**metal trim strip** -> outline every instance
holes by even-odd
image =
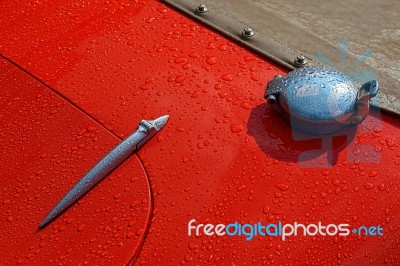
[[[208,11],[204,13],[195,12],[199,3],[195,0],[162,0],[162,1],[192,18],[226,36],[232,40],[291,71],[297,67],[294,61],[297,56],[304,55],[310,66],[324,66],[324,64],[318,61],[313,55],[315,51],[323,51],[325,55],[330,58],[334,58],[338,56],[338,49],[326,41],[288,21],[282,19],[266,9],[256,6],[247,0],[239,0],[219,1],[205,0],[201,3],[207,6]],[[379,102],[376,100],[372,101],[371,105],[376,108],[380,108],[395,114],[400,114],[400,97],[397,97],[395,90],[395,84],[400,83],[384,73],[378,73],[379,77],[381,92],[379,98]],[[241,34],[244,28],[250,26],[253,30],[255,34],[251,37],[245,37]],[[362,61],[359,68],[366,69],[373,68]],[[354,61],[357,59],[350,55],[349,59]]]

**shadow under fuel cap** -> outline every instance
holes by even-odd
[[[277,76],[268,83],[264,97],[266,98],[268,104],[290,121],[292,127],[303,132],[313,134],[331,134],[341,129],[346,126],[360,124],[368,114],[369,110],[370,99],[378,94],[378,81],[374,80],[368,81],[357,89],[349,77],[342,73],[326,67],[313,67],[304,67],[291,71],[285,77]]]

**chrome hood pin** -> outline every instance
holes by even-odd
[[[329,134],[339,130],[347,125],[358,125],[364,120],[369,111],[369,107],[370,99],[378,94],[378,82],[374,80],[369,81],[364,84],[358,89],[355,88],[351,79],[344,74],[335,70],[323,67],[303,67],[292,71],[284,77],[277,76],[269,82],[265,93],[265,97],[269,105],[273,106],[278,112],[283,114],[285,118],[289,119],[292,127],[304,132],[314,134]]]
[[[90,190],[110,173],[130,156],[134,152],[144,145],[149,140],[164,127],[168,120],[169,116],[165,115],[153,120],[142,120],[139,124],[138,129],[119,144],[113,149],[79,180],[76,184],[61,200],[50,212],[40,224],[39,228],[43,228],[74,203]]]

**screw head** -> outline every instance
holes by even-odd
[[[242,32],[242,35],[245,37],[252,37],[254,34],[254,32],[251,27],[245,27]]]
[[[270,94],[272,95],[268,95],[267,100],[268,105],[275,105],[277,103],[277,99],[276,95]]]
[[[205,4],[201,4],[197,6],[196,11],[196,12],[200,13],[204,13],[207,12],[208,9],[207,8]]]
[[[308,63],[304,55],[300,55],[296,57],[294,61],[295,65],[300,66],[300,67],[306,65]]]

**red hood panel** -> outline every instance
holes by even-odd
[[[1,189],[0,204],[0,255],[2,264],[11,265],[19,264],[34,265],[43,265],[48,263],[65,264],[91,264],[108,263],[125,264],[139,250],[148,221],[150,204],[147,178],[142,165],[135,154],[82,199],[43,230],[37,231],[38,226],[44,217],[86,171],[120,140],[53,92],[6,61],[0,59],[0,85],[2,92],[0,99],[0,185]]]
[[[8,33],[1,43],[1,51],[60,92],[112,131],[122,137],[130,133],[138,119],[170,114],[170,120],[165,129],[139,152],[152,184],[154,200],[154,212],[150,230],[137,262],[148,265],[185,264],[222,264],[231,265],[254,264],[323,264],[394,263],[400,261],[399,240],[400,225],[399,220],[400,194],[397,170],[400,160],[398,119],[386,114],[369,116],[354,140],[373,148],[364,153],[360,146],[352,145],[345,147],[335,140],[336,163],[333,168],[321,168],[317,161],[311,168],[303,168],[297,163],[298,155],[306,149],[318,149],[321,145],[319,140],[296,142],[288,125],[277,115],[267,108],[262,97],[267,83],[275,74],[284,74],[285,70],[262,59],[158,2],[123,1],[96,2],[78,5],[56,1],[52,4],[19,3],[15,4],[1,3],[4,13],[9,14],[7,21],[2,21],[1,32]],[[227,223],[238,221],[242,223],[298,222],[303,223],[349,223],[352,227],[378,225],[384,228],[384,237],[291,237],[285,241],[272,237],[258,237],[248,242],[242,237],[196,237],[187,235],[187,224],[193,218],[200,222]],[[82,232],[82,241],[88,241],[87,234],[96,229],[87,225],[88,232]],[[366,162],[380,155],[380,164]],[[79,165],[82,174],[91,163]],[[55,199],[40,213],[40,217],[53,205]],[[111,243],[116,243],[112,233],[106,235]],[[120,188],[124,177],[113,182]],[[102,223],[102,217],[93,217],[93,222]],[[81,223],[83,217],[73,215],[75,221]],[[129,193],[136,197],[137,190],[130,189]],[[88,248],[81,252],[90,255],[92,250]],[[119,201],[128,207],[129,199]],[[51,160],[46,167],[55,167]],[[117,192],[110,188],[110,196]],[[101,192],[97,188],[92,194]]]

